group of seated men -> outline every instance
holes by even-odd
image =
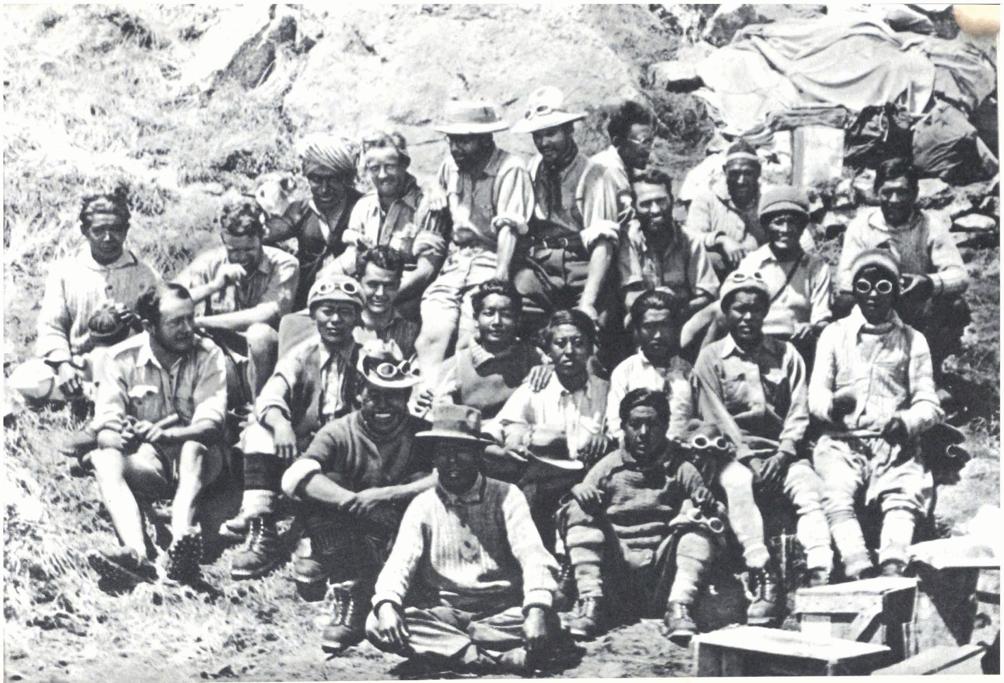
[[[916,524],[928,511],[933,479],[917,451],[922,433],[944,418],[937,380],[966,323],[966,270],[946,228],[916,206],[918,179],[908,160],[884,162],[874,180],[880,206],[861,215],[847,231],[833,289],[827,264],[811,252],[809,203],[801,190],[785,186],[761,190],[757,152],[741,138],[727,152],[720,178],[691,204],[685,226],[674,221],[671,178],[648,164],[657,122],[645,107],[628,100],[609,115],[610,147],[588,158],[575,145],[574,124],[586,114],[567,111],[561,91],[549,86],[532,93],[515,131],[530,133],[540,154],[528,162],[495,146],[492,134],[508,127],[489,104],[451,102],[439,127],[450,145],[432,191],[424,192],[410,173],[406,141],[396,131],[369,136],[360,146],[333,136],[310,136],[301,145],[302,169],[312,193],[305,201],[228,204],[218,218],[221,246],[201,254],[168,284],[125,246],[131,212],[123,193],[86,196],[79,216],[86,247],[52,268],[39,313],[37,352],[65,397],[89,393],[95,406],[86,456],[121,545],[91,555],[94,570],[116,582],[200,580],[202,492],[228,470],[241,474],[242,504],[219,533],[246,541],[232,556],[233,579],[258,579],[287,561],[277,529],[281,508],[294,510],[298,541],[291,562],[300,597],[332,602],[333,614],[321,640],[335,653],[366,638],[385,651],[523,672],[553,656],[566,634],[585,640],[639,613],[664,617],[667,637],[685,643],[698,628],[693,614],[713,568],[741,555],[750,594],[749,623],[775,623],[784,606],[779,563],[764,540],[784,511],[792,511],[811,586],[830,582],[836,545],[844,578],[903,573]],[[172,497],[169,547],[161,555],[145,531],[143,507],[150,497]],[[858,520],[860,497],[882,515],[876,564]],[[362,196],[354,187],[360,165],[373,188]],[[295,256],[281,246],[295,239]]]

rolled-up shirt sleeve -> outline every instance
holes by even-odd
[[[713,209],[711,203],[714,199],[710,193],[702,193],[694,197],[688,210],[684,228],[691,235],[702,243],[705,248],[709,249],[713,247],[718,236],[724,233],[712,230],[712,213]]]
[[[103,365],[102,374],[99,382],[95,399],[95,415],[92,421],[91,426],[95,432],[105,429],[120,430],[126,417],[129,403],[128,392],[129,386],[128,377],[122,362],[113,357],[108,357]]]
[[[615,244],[619,243],[620,227],[618,212],[617,189],[616,184],[605,168],[597,164],[590,164],[580,180],[576,190],[576,199],[582,218],[583,227],[581,237],[584,245],[589,249],[596,240],[603,238],[609,239]]]
[[[226,369],[223,353],[217,346],[213,345],[202,360],[198,369],[197,380],[193,393],[193,402],[194,406],[191,423],[203,422],[210,422],[218,429],[222,428],[225,416],[227,401]]]
[[[299,354],[291,352],[280,358],[272,375],[263,386],[255,403],[255,416],[260,423],[265,413],[272,408],[278,409],[287,420],[291,420],[291,409],[289,403],[290,391],[300,371],[301,361]]]
[[[497,176],[494,187],[495,218],[508,218],[517,224],[516,233],[524,236],[528,230],[528,224],[534,208],[534,197],[531,176],[522,164],[512,164]]]
[[[829,267],[824,263],[820,263],[814,274],[811,285],[810,298],[811,307],[810,316],[810,323],[815,324],[832,319],[832,315],[830,307],[830,299],[831,279]]]
[[[618,249],[618,263],[622,290],[643,283],[642,246],[629,236],[624,236]]]
[[[929,227],[928,241],[929,259],[935,272],[928,274],[934,285],[934,293],[953,295],[962,294],[968,289],[969,277],[957,246],[951,236],[947,225],[941,222],[937,222],[928,217]]]
[[[804,438],[809,425],[809,412],[807,398],[805,363],[800,355],[790,343],[785,342],[785,349],[782,363],[789,386],[790,398],[789,406],[779,437],[781,449],[793,453],[797,453],[797,446]]]
[[[717,299],[720,286],[720,282],[712,266],[705,247],[698,241],[691,239],[691,253],[688,265],[688,278],[695,293],[704,293],[713,299]]]
[[[292,311],[293,302],[299,278],[299,264],[295,258],[282,259],[275,264],[275,269],[270,278],[265,291],[258,303],[276,303],[279,309],[278,316],[280,317]]]

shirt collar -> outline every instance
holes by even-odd
[[[487,481],[483,474],[479,473],[473,485],[466,491],[460,494],[454,494],[448,491],[437,482],[436,489],[437,493],[447,507],[458,507],[466,505],[474,505],[482,502],[484,497]]]
[[[662,471],[661,467],[665,454],[665,450],[653,459],[651,463],[643,466],[626,448],[622,448],[620,452],[623,463],[629,469],[642,472]]]
[[[87,268],[97,271],[109,271],[132,266],[138,263],[137,257],[129,250],[123,250],[123,252],[117,260],[109,264],[105,265],[100,264],[93,258],[88,245],[84,245],[80,253],[80,258]]]
[[[903,225],[896,227],[889,226],[886,222],[883,214],[880,208],[875,208],[869,216],[868,221],[869,226],[881,231],[897,233],[902,232],[908,232],[918,225],[923,218],[923,211],[915,209],[909,220]]]
[[[886,331],[896,328],[902,328],[904,324],[896,312],[892,311],[890,319],[885,323],[877,325],[871,325],[865,317],[857,304],[855,304],[847,318],[848,323],[853,333],[857,334],[866,329],[873,332]]]
[[[419,205],[421,200],[421,190],[418,185],[417,180],[413,175],[407,173],[404,192],[391,203],[390,207],[399,202],[403,204],[413,211],[417,211]],[[371,199],[373,204],[372,211],[378,214],[383,212],[382,210],[376,188],[371,188],[365,195]]]
[[[587,399],[591,400],[595,391],[594,386],[594,378],[592,374],[587,372],[587,379],[585,385],[580,389],[576,391],[570,391],[564,387],[560,380],[556,371],[552,375],[547,386],[553,391],[557,392],[559,396],[574,396],[582,392]]]
[[[349,362],[357,346],[354,342],[349,345],[347,349],[340,350],[336,353],[331,352],[322,340],[318,339],[318,345],[320,361],[319,367],[324,368],[332,358],[336,358],[343,363]]]
[[[514,339],[512,343],[499,353],[494,353],[489,351],[476,340],[473,340],[470,345],[470,352],[472,364],[476,368],[480,368],[486,364],[496,359],[501,360],[510,357],[514,352],[519,341]]]
[[[136,358],[136,364],[140,366],[152,364],[162,371],[166,370],[154,353],[152,347],[150,333],[145,331],[140,334],[139,348]],[[174,365],[177,365],[185,359],[197,353],[199,342],[197,337],[196,344],[191,352],[180,357],[176,360]]]

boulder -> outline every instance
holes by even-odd
[[[954,194],[952,188],[945,182],[938,178],[922,178],[919,182],[917,204],[922,208],[942,208],[949,205],[954,200]]]
[[[453,97],[488,100],[500,106],[504,118],[510,122],[522,117],[527,94],[550,83],[565,89],[567,106],[590,113],[588,119],[576,127],[582,151],[590,154],[607,145],[601,103],[627,97],[641,99],[639,64],[665,60],[672,55],[670,32],[644,5],[519,6],[515,5],[376,5],[339,6],[320,19],[325,37],[305,56],[305,64],[283,101],[283,110],[298,131],[329,130],[354,136],[372,125],[391,126],[406,136],[412,156],[412,171],[424,182],[432,178],[446,152],[443,136],[432,130],[447,100]],[[505,132],[495,136],[500,147],[528,156],[534,152],[531,135]]]
[[[693,61],[675,61],[659,62],[651,65],[647,72],[647,82],[651,87],[666,90],[672,92],[691,92],[701,87],[703,82],[697,73],[696,67]]]
[[[994,231],[997,227],[997,221],[992,217],[976,213],[972,213],[953,219],[951,231],[955,232],[980,233]]]
[[[874,170],[866,169],[853,178],[852,184],[855,194],[856,204],[878,205],[878,198],[874,192],[874,187],[875,174]]]

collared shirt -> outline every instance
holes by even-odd
[[[353,187],[349,189],[344,200],[329,213],[325,214],[318,209],[312,198],[303,199],[291,202],[283,218],[293,226],[293,236],[297,238],[298,258],[301,264],[301,270],[308,264],[318,262],[328,253],[338,256],[344,249],[343,235],[347,227],[352,210],[361,197],[361,193]]]
[[[544,223],[545,232],[534,236],[541,237],[560,237],[579,233],[587,250],[597,238],[603,236],[616,239],[619,231],[618,214],[618,186],[613,175],[603,166],[577,151],[568,164],[553,173],[538,154],[528,163],[536,202],[534,216]]]
[[[299,275],[299,263],[294,256],[278,248],[266,246],[262,248],[262,256],[256,269],[242,278],[239,283],[232,283],[212,294],[201,303],[203,315],[225,314],[249,309],[263,303],[276,303],[279,307],[278,317],[291,311]],[[177,281],[190,288],[202,286],[213,281],[221,267],[229,263],[226,248],[221,246],[202,253],[177,277]]]
[[[108,265],[98,264],[92,257],[88,246],[84,245],[77,253],[52,265],[48,275],[37,321],[37,336],[35,353],[38,357],[53,361],[70,360],[72,355],[86,353],[93,348],[88,325],[90,319],[96,311],[110,302],[124,304],[132,308],[138,296],[145,290],[160,283],[160,277],[149,265],[137,258],[133,252],[126,250],[119,259]]]
[[[668,435],[680,438],[685,434],[687,422],[697,414],[691,374],[693,369],[689,362],[677,356],[672,357],[667,367],[656,367],[647,359],[641,350],[620,363],[611,374],[607,405],[606,423],[609,433],[620,440],[623,433],[620,417],[620,403],[629,391],[640,388],[667,392],[670,411]]]
[[[823,331],[818,342],[809,392],[809,405],[812,415],[821,420],[829,422],[834,395],[838,392],[852,392],[856,401],[855,410],[840,420],[841,426],[848,430],[881,431],[890,418],[897,415],[902,418],[911,436],[918,434],[940,421],[943,416],[934,382],[929,346],[923,335],[901,321],[894,312],[888,324],[876,326],[869,325],[856,305],[850,315],[827,326]]]
[[[439,169],[437,184],[446,192],[453,225],[453,242],[449,250],[454,251],[460,246],[475,245],[493,251],[497,248],[498,231],[491,223],[495,217],[508,217],[520,226],[523,234],[534,208],[532,181],[520,157],[496,147],[483,169],[475,176],[459,170],[451,155],[447,155]]]
[[[415,352],[415,343],[420,331],[420,324],[406,319],[395,309],[389,322],[381,328],[374,327],[365,312],[363,316],[363,322],[353,330],[353,337],[357,344],[361,346],[370,341],[378,339],[384,341],[394,341],[406,358],[411,357]]]
[[[151,349],[149,333],[143,332],[111,348],[105,362],[95,401],[95,416],[92,426],[96,429],[121,429],[126,416],[156,422],[176,412],[186,425],[207,421],[217,428],[222,428],[227,400],[226,369],[222,351],[210,341],[199,338],[192,350],[176,359],[170,367],[164,368]]]
[[[696,194],[689,208],[684,229],[702,242],[706,249],[711,249],[719,236],[723,235],[734,239],[750,252],[766,242],[766,236],[760,225],[758,214],[758,197],[754,198],[746,208],[741,209],[736,206],[729,193],[725,179],[721,178],[703,192]]]
[[[359,347],[355,344],[341,353],[331,353],[323,343],[317,333],[295,346],[280,358],[272,375],[263,386],[255,405],[255,413],[259,422],[269,409],[276,408],[291,422],[298,438],[312,433],[329,421],[350,411],[356,380],[355,359]]]
[[[618,255],[622,289],[642,284],[646,289],[669,287],[690,299],[703,294],[717,299],[720,283],[701,241],[673,225],[674,237],[660,255],[651,250],[642,230],[629,230],[625,244],[620,247]]]
[[[845,235],[837,273],[837,281],[841,291],[853,291],[851,267],[854,260],[862,251],[873,248],[887,249],[898,257],[902,274],[928,274],[932,279],[935,294],[961,294],[967,289],[969,277],[958,249],[949,232],[950,225],[945,221],[937,220],[936,215],[919,209],[905,225],[898,227],[888,226],[879,207],[856,217],[849,225]]]
[[[376,581],[373,606],[386,602],[404,606],[414,583],[432,589],[442,603],[461,610],[492,614],[521,604],[551,607],[557,586],[557,562],[545,548],[532,519],[526,499],[516,486],[479,475],[469,492],[456,496],[438,486],[417,495],[405,512],[392,550]]]
[[[738,456],[742,458],[757,451],[781,449],[795,454],[797,444],[803,439],[809,423],[804,360],[790,343],[765,336],[759,348],[750,353],[743,351],[730,335],[705,347],[698,356],[694,371],[698,386],[700,410],[705,421],[716,421],[722,429],[738,446]]]
[[[788,337],[805,324],[814,324],[831,319],[829,299],[830,295],[830,272],[828,264],[820,258],[804,252],[797,262],[778,260],[768,243],[747,255],[738,266],[737,271],[748,273],[759,271],[766,282],[769,289],[772,302],[763,326],[764,334]]]
[[[564,432],[570,459],[576,459],[579,449],[585,445],[593,435],[602,434],[604,430],[609,383],[590,374],[584,386],[571,392],[563,387],[556,371],[546,386],[539,392],[533,392],[528,384],[521,385],[506,402],[495,420],[504,428],[510,424],[544,427]]]
[[[443,380],[432,390],[437,399],[477,408],[481,411],[483,419],[487,420],[495,417],[507,400],[524,381],[533,367],[544,362],[545,357],[538,348],[522,340],[517,340],[500,353],[494,354],[474,340],[471,344],[444,361],[441,374]]]
[[[393,236],[415,222],[415,216],[423,196],[415,178],[409,174],[407,178],[405,192],[390,203],[385,211],[381,205],[380,199],[375,188],[365,194],[353,208],[347,229],[343,236],[343,241],[347,244],[364,244],[368,247],[389,244]]]

